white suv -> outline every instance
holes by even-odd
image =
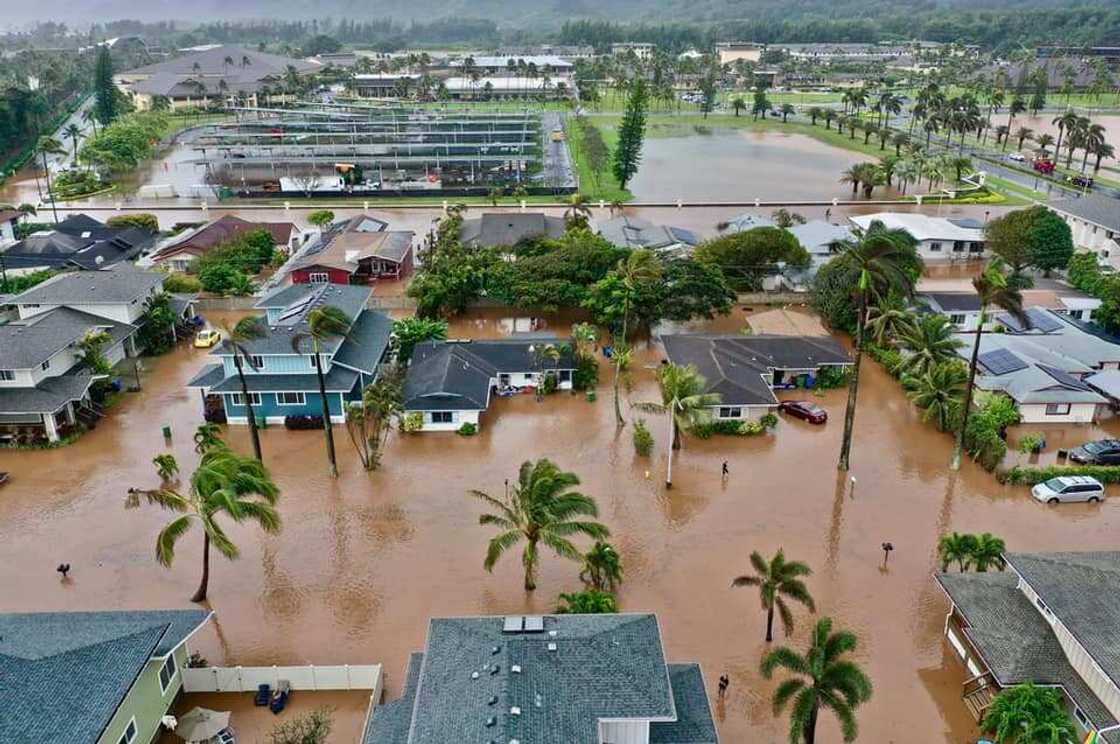
[[[1096,479],[1088,476],[1060,476],[1038,484],[1032,488],[1032,496],[1039,501],[1051,504],[1070,502],[1086,502],[1097,503],[1105,497],[1103,485]]]

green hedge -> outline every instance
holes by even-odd
[[[1046,467],[1024,467],[1016,466],[1008,470],[998,472],[997,477],[1001,483],[1016,485],[1034,485],[1048,480],[1055,477],[1066,476],[1091,476],[1104,483],[1120,483],[1120,467],[1116,466],[1083,465],[1071,466],[1055,465]]]

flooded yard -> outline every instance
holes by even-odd
[[[429,616],[550,612],[560,592],[579,589],[577,564],[545,554],[535,594],[523,592],[519,560],[511,554],[488,575],[481,566],[490,531],[476,524],[481,504],[465,494],[471,487],[497,494],[524,459],[547,457],[582,477],[582,490],[595,498],[624,560],[625,578],[619,597],[623,610],[658,612],[670,661],[700,661],[712,696],[720,673],[732,678],[727,699],[716,707],[725,742],[783,742],[787,721],[773,718],[769,701],[776,684],[758,674],[765,620],[754,591],[730,588],[731,578],[749,570],[748,553],[781,549],[814,568],[808,583],[820,611],[860,635],[857,657],[875,684],[874,698],[858,712],[861,742],[973,742],[974,729],[959,695],[965,676],[941,636],[947,601],[932,581],[938,536],[946,530],[995,532],[1015,551],[1111,549],[1120,523],[1120,501],[1049,508],[1031,501],[1025,488],[1005,487],[970,462],[955,476],[947,471],[951,440],[923,423],[892,380],[870,361],[865,367],[850,481],[835,470],[845,392],[832,390],[818,399],[832,417],[822,428],[783,418],[773,436],[686,440],[675,464],[673,490],[663,489],[666,450],[661,421],[648,421],[658,441],[651,459],[635,457],[629,428],[619,434],[613,421],[608,370],[602,368],[598,402],[567,394],[499,399],[484,416],[479,436],[392,434],[379,472],[363,472],[341,426],[335,428],[342,477],[328,478],[321,432],[262,431],[264,457],[282,491],[283,531],[272,537],[246,526],[228,528],[243,553],[238,561],[213,560],[209,605],[217,616],[191,643],[213,664],[384,664],[391,697],[398,695],[408,653],[423,646]],[[151,456],[172,451],[188,473],[196,460],[190,436],[201,419],[199,393],[182,387],[204,362],[204,352],[183,348],[149,363],[142,394],[128,396],[99,428],[64,450],[0,453],[0,469],[13,472],[0,497],[0,610],[33,610],[183,607],[198,581],[202,535],[196,531],[180,544],[172,570],[154,561],[154,536],[170,515],[153,507],[125,512],[122,501],[129,485],[156,486]],[[454,324],[450,336],[498,335],[517,323],[491,312],[474,314]],[[649,347],[640,349],[630,401],[651,400],[657,395],[651,370],[659,356]],[[799,610],[792,645],[802,648],[812,619]],[[228,433],[234,447],[249,452],[248,431],[238,426]],[[820,739],[839,742],[838,725],[825,715]],[[715,324],[725,331],[743,327],[744,312]],[[72,565],[69,581],[60,582],[53,568],[64,560]],[[880,545],[885,540],[897,548],[884,567]],[[570,317],[551,321],[551,328],[564,333]],[[720,464],[728,459],[731,478],[721,483]],[[170,444],[159,433],[165,423],[173,428]]]

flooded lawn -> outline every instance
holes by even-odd
[[[529,395],[495,401],[475,438],[436,434],[391,437],[380,472],[363,473],[341,427],[335,427],[342,477],[328,478],[321,432],[289,432],[274,426],[262,433],[265,458],[282,490],[283,531],[275,537],[232,525],[229,531],[243,553],[239,561],[214,560],[209,604],[217,615],[193,643],[212,664],[384,663],[391,696],[398,694],[408,652],[422,647],[429,616],[551,611],[559,592],[579,589],[577,565],[546,554],[535,594],[525,595],[516,555],[502,559],[492,575],[481,569],[488,530],[477,525],[480,504],[464,493],[472,487],[499,494],[522,460],[544,456],[579,474],[623,556],[626,574],[619,601],[625,610],[658,612],[670,660],[701,662],[711,691],[720,673],[731,677],[728,699],[716,709],[725,742],[780,742],[788,726],[771,715],[769,699],[776,685],[758,674],[765,620],[754,592],[729,588],[732,577],[749,570],[748,554],[779,549],[813,567],[809,585],[820,610],[860,635],[857,657],[875,683],[875,696],[859,713],[862,742],[968,741],[974,730],[959,696],[964,676],[940,636],[947,601],[933,583],[936,539],[946,530],[991,531],[1003,536],[1011,550],[1114,549],[1120,503],[1050,508],[1030,501],[1025,488],[1004,487],[969,462],[956,477],[946,472],[951,440],[923,424],[897,387],[874,363],[866,364],[850,482],[835,470],[845,392],[833,390],[819,399],[832,417],[822,428],[784,418],[772,437],[687,439],[676,464],[674,489],[665,491],[663,421],[648,421],[658,443],[650,460],[635,457],[628,430],[616,432],[605,368],[598,402],[562,393],[539,402]],[[129,485],[156,485],[150,460],[157,452],[173,452],[188,471],[195,461],[190,435],[200,419],[200,397],[182,386],[202,365],[205,353],[183,348],[148,365],[143,394],[129,396],[97,430],[65,450],[0,454],[0,470],[13,471],[13,481],[0,494],[0,610],[184,607],[198,580],[202,536],[197,531],[181,543],[172,570],[154,562],[154,536],[169,516],[152,507],[126,512],[121,504]],[[451,336],[497,335],[516,323],[495,312],[477,314],[455,323]],[[631,401],[653,399],[656,353],[640,349]],[[811,619],[799,610],[792,644],[803,646]],[[234,447],[249,452],[248,432],[238,426],[228,434]],[[825,716],[821,740],[839,741],[837,724]],[[71,580],[61,584],[53,569],[61,561],[72,563]],[[741,309],[717,327],[735,331],[745,320]],[[889,539],[896,548],[885,568],[879,545]],[[721,483],[720,463],[728,459],[732,477]],[[164,423],[174,430],[169,446],[160,435]],[[548,323],[562,333],[570,317]]]
[[[641,166],[629,187],[638,201],[707,201],[804,200],[851,199],[851,187],[839,183],[840,174],[850,166],[871,159],[860,154],[830,146],[803,135],[766,131],[747,131],[696,128],[700,130],[678,136],[650,137],[644,142]]]

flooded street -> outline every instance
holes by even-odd
[[[969,462],[953,477],[947,471],[951,440],[923,423],[893,381],[871,361],[864,368],[853,461],[854,487],[835,470],[845,392],[831,390],[820,399],[832,418],[823,428],[783,418],[773,436],[686,440],[674,467],[674,488],[666,492],[663,420],[647,420],[658,441],[651,459],[635,457],[628,428],[619,435],[614,425],[608,369],[602,368],[598,402],[567,394],[495,400],[475,438],[451,434],[391,435],[380,472],[363,472],[342,427],[335,427],[341,478],[328,478],[321,432],[290,432],[275,426],[261,432],[265,459],[282,491],[283,531],[272,537],[250,527],[228,527],[243,554],[235,563],[214,557],[209,602],[217,618],[192,642],[212,664],[384,663],[392,698],[399,692],[407,654],[422,647],[429,616],[552,611],[559,592],[578,590],[578,564],[545,554],[535,594],[525,595],[517,555],[504,557],[490,576],[481,566],[490,531],[477,525],[480,503],[465,494],[472,487],[498,495],[524,459],[547,457],[582,477],[582,490],[596,499],[626,568],[619,601],[623,610],[658,612],[670,661],[700,661],[712,696],[721,672],[732,678],[728,698],[716,708],[724,742],[784,742],[787,722],[771,715],[770,697],[775,685],[758,674],[765,620],[754,591],[729,588],[732,577],[748,571],[751,550],[771,554],[780,547],[815,570],[808,583],[820,611],[860,635],[859,659],[875,684],[875,696],[858,714],[863,742],[970,741],[974,727],[959,697],[965,675],[941,637],[947,602],[932,581],[936,540],[946,530],[999,533],[1012,551],[1115,549],[1120,502],[1050,508],[1030,501],[1025,488],[1004,487]],[[184,607],[199,578],[202,539],[197,529],[180,543],[172,570],[154,561],[154,538],[169,516],[153,506],[126,512],[122,503],[128,486],[156,486],[151,456],[172,451],[187,473],[196,461],[190,436],[201,419],[199,393],[182,387],[204,362],[205,352],[184,348],[148,363],[143,393],[127,396],[100,426],[69,448],[34,452],[0,451],[0,469],[13,473],[0,495],[0,610],[31,610]],[[495,312],[480,312],[455,323],[449,336],[496,336],[517,324]],[[630,401],[654,400],[655,349],[640,349]],[[799,609],[792,644],[802,648],[812,619]],[[241,452],[250,452],[247,429],[235,426],[228,439]],[[712,325],[728,332],[743,327],[743,311]],[[825,715],[820,740],[839,741],[838,725]],[[71,580],[62,584],[53,569],[61,561],[72,563]],[[884,568],[880,543],[890,540],[896,549]],[[563,334],[571,318],[552,319],[551,328]],[[730,462],[731,478],[721,484],[720,462]],[[166,447],[159,430],[167,423],[174,433]]]

